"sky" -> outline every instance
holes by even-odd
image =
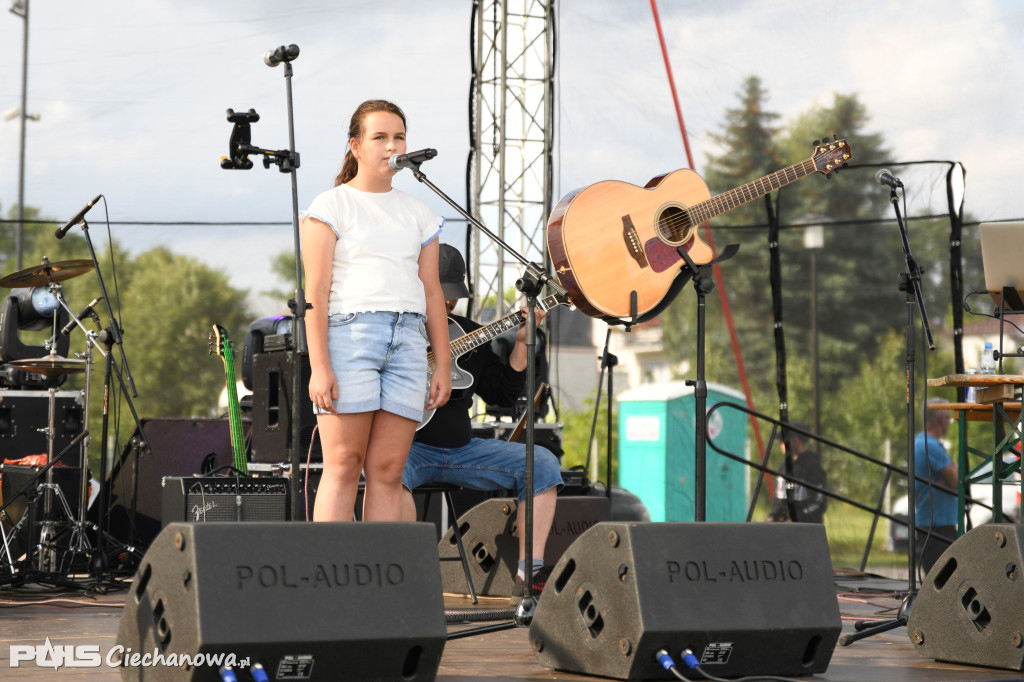
[[[25,201],[55,220],[67,220],[99,193],[104,195],[111,222],[278,222],[269,226],[111,225],[113,238],[135,253],[161,244],[224,270],[234,286],[253,291],[292,287],[267,275],[271,258],[293,248],[290,177],[260,164],[247,171],[221,170],[231,128],[224,111],[255,109],[262,117],[253,127],[253,144],[274,150],[289,146],[284,68],[268,68],[261,59],[268,48],[295,43],[302,49],[292,77],[299,209],[331,185],[343,155],[348,118],[360,101],[376,97],[392,99],[407,112],[410,150],[430,146],[440,153],[429,165],[429,178],[460,203],[465,201],[465,165],[469,147],[467,109],[470,78],[470,0],[296,0],[286,3],[263,0],[105,0],[99,3],[30,0],[27,111],[41,118],[27,121]],[[662,0],[657,3],[697,173],[717,150],[713,138],[747,77],[759,76],[782,126],[814,105],[829,106],[835,93],[856,93],[871,115],[867,130],[880,133],[898,161],[935,159],[961,162],[966,170],[966,211],[982,220],[1024,218],[1024,198],[1014,160],[1024,145],[1024,129],[1018,122],[1024,99],[1019,83],[1024,65],[1024,2],[989,0],[866,0],[846,3],[815,0]],[[641,185],[657,174],[688,166],[648,0],[563,0],[557,3],[555,197],[600,180],[615,179]],[[0,42],[7,56],[0,65],[0,113],[20,106],[23,20],[5,11],[0,14]],[[18,118],[0,121],[0,212],[18,202]],[[928,211],[943,193],[938,178],[924,174],[906,185],[911,213]],[[450,218],[456,214],[404,171],[394,182]],[[105,241],[103,205],[89,213],[90,235]],[[462,224],[453,222],[442,239],[461,245]]]

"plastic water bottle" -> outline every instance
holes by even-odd
[[[996,373],[996,363],[993,352],[993,347],[992,342],[985,342],[984,348],[981,354],[979,364],[979,373],[983,375]]]

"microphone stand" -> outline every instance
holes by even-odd
[[[85,332],[88,343],[93,345],[104,358],[105,365],[103,411],[100,448],[100,504],[97,531],[97,560],[90,568],[90,572],[102,572],[105,568],[105,540],[117,540],[110,537],[105,527],[107,494],[105,475],[107,470],[109,414],[109,403],[111,368],[115,373],[130,412],[147,451],[152,451],[132,399],[138,395],[122,342],[122,335],[102,273],[87,221],[82,218],[81,226],[90,253],[110,324],[98,334],[89,331],[61,297],[57,298],[71,316],[71,320]],[[113,361],[112,354],[114,344],[118,346],[121,359],[120,365]],[[131,504],[133,522],[135,513],[136,497],[133,493]],[[131,553],[136,554],[134,547],[115,542]],[[138,460],[134,469],[136,481],[138,477]],[[83,466],[86,471],[88,462],[84,461]],[[136,538],[130,538],[134,544]],[[100,347],[101,340],[105,347]]]
[[[685,381],[686,385],[694,387],[695,407],[695,522],[704,522],[706,518],[706,460],[707,438],[706,430],[707,416],[707,384],[705,378],[705,329],[706,295],[714,290],[714,281],[710,274],[711,267],[716,263],[731,259],[739,251],[739,245],[732,244],[727,246],[717,258],[699,266],[691,259],[685,246],[678,246],[677,250],[685,262],[693,281],[698,300],[697,313],[697,356],[696,361],[697,379]]]
[[[527,396],[532,395],[535,383],[536,307],[537,297],[545,285],[556,294],[567,296],[567,291],[556,281],[506,243],[460,206],[429,180],[420,169],[421,162],[410,161],[413,175],[465,218],[469,224],[482,232],[523,265],[525,269],[523,276],[516,282],[516,288],[527,296],[526,342],[527,358]],[[520,527],[519,532],[525,534],[523,559],[528,570],[532,571],[533,547],[534,457],[535,435],[535,402],[528,399],[526,415],[526,487],[524,499],[524,513],[525,529]],[[448,635],[449,640],[519,627],[527,627],[531,624],[538,597],[533,594],[531,574],[526,579],[526,594],[519,604],[511,622],[462,631]]]
[[[915,436],[915,364],[916,350],[914,305],[918,307],[927,344],[929,350],[935,350],[921,285],[921,270],[911,252],[907,229],[900,211],[896,186],[890,186],[890,198],[900,231],[907,268],[906,272],[899,274],[898,289],[906,293],[906,323],[905,368],[907,404],[906,414],[907,426],[907,465],[908,499],[907,521],[908,529],[908,584],[907,593],[902,602],[896,618],[879,623],[872,627],[858,628],[858,632],[842,636],[839,641],[840,645],[846,646],[858,640],[905,625],[917,593],[916,573],[917,549],[916,526],[916,455],[914,446]]]
[[[295,140],[292,89],[293,70],[291,63],[299,54],[298,46],[280,47],[281,61],[272,63],[265,60],[268,66],[284,65],[289,143],[288,150],[263,149],[250,144],[250,123],[260,120],[258,115],[252,108],[246,113],[237,114],[231,109],[227,109],[227,121],[235,123],[229,143],[230,158],[222,159],[221,167],[225,169],[250,169],[253,163],[247,159],[249,154],[263,154],[263,164],[266,169],[275,163],[281,172],[291,174],[291,185],[295,280],[296,284],[294,299],[287,302],[293,314],[291,361],[290,444],[288,455],[291,474],[289,478],[290,516],[292,520],[304,519],[301,479],[302,400],[302,361],[308,354],[305,320],[306,310],[310,307],[305,298],[302,275],[301,243],[298,212],[297,169],[300,165],[300,156],[295,150]]]

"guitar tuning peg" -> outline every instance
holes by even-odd
[[[819,139],[817,139],[813,141],[812,146],[813,146],[817,147],[821,142],[821,140]]]
[[[833,141],[837,141],[837,139],[838,139],[836,134],[833,134]]]

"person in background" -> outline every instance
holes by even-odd
[[[392,187],[394,172],[387,163],[392,155],[406,153],[406,118],[400,107],[383,100],[369,100],[358,106],[350,121],[347,152],[334,188],[318,195],[304,214],[301,226],[307,294],[312,307],[306,316],[310,368],[309,395],[316,413],[324,467],[314,509],[314,521],[352,520],[361,472],[365,474],[364,521],[397,521],[402,518],[402,467],[426,403],[434,409],[446,403],[450,392],[450,357],[440,357],[428,390],[427,381],[427,339],[436,347],[448,343],[446,312],[437,271],[439,234],[443,223],[424,203]]]
[[[775,492],[767,520],[777,522],[794,520],[798,522],[813,523],[822,523],[827,504],[827,496],[796,481],[788,482],[781,476],[776,476]],[[788,450],[784,438],[782,444],[783,453],[792,457],[792,477],[824,489],[827,484],[827,475],[821,463],[820,455],[814,450],[809,448],[805,437],[793,430],[788,430]],[[790,485],[796,516],[795,520],[790,518],[787,489]],[[793,426],[809,431],[808,426],[794,421]]]
[[[952,489],[957,489],[959,479],[958,472],[941,441],[948,431],[952,418],[948,411],[928,409],[926,413],[924,431],[918,433],[914,441],[915,469],[918,479],[915,483],[915,522],[918,527],[928,529],[917,533],[916,539],[917,553],[921,567],[926,574],[942,554],[957,537],[957,496],[939,489],[921,480],[923,478],[930,482],[939,483]],[[941,398],[928,399],[928,405],[948,402]]]
[[[562,484],[560,463],[554,453],[536,444],[534,448],[534,491],[532,564],[528,572],[525,563],[525,520],[526,446],[522,443],[473,437],[470,413],[474,392],[491,405],[510,407],[524,394],[527,353],[525,342],[526,327],[524,323],[518,329],[515,344],[506,365],[486,343],[460,358],[459,366],[474,377],[472,387],[453,391],[449,402],[437,410],[424,427],[417,432],[405,465],[403,484],[406,489],[403,506],[405,520],[416,521],[416,511],[410,490],[428,483],[441,482],[479,490],[513,490],[518,497],[519,565],[513,588],[513,602],[526,593],[526,575],[532,575],[532,592],[537,595],[543,589],[552,567],[544,565],[543,555],[555,513],[557,491]],[[442,289],[450,317],[467,334],[483,326],[464,317],[451,314],[460,298],[470,297],[464,281],[465,263],[458,249],[441,243],[439,271]],[[450,354],[447,339],[440,352],[435,352],[435,358]],[[539,309],[536,314],[538,322],[545,316]]]

